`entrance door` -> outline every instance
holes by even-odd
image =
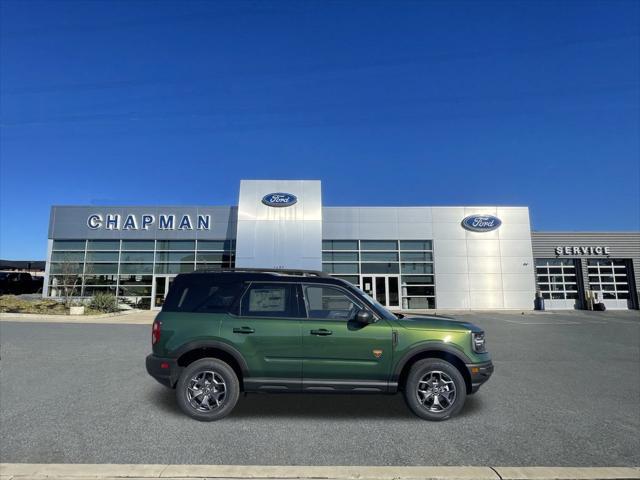
[[[160,309],[164,302],[169,291],[170,286],[174,279],[175,275],[171,276],[157,276],[154,278],[153,293],[153,303],[152,305],[154,309]]]
[[[375,299],[381,304],[390,308],[399,308],[400,306],[399,284],[400,284],[398,275],[362,275],[361,280],[362,290]]]

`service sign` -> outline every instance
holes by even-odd
[[[471,215],[464,218],[461,223],[463,228],[470,231],[479,232],[487,232],[492,231],[500,227],[502,223],[500,219],[492,215]]]
[[[598,256],[605,255],[607,256],[611,254],[611,250],[609,246],[556,246],[555,251],[556,255],[561,256],[573,255],[574,256]]]
[[[272,193],[265,195],[262,199],[262,203],[268,206],[273,207],[286,207],[291,206],[297,203],[297,198],[294,194],[286,193],[279,192],[277,193]]]

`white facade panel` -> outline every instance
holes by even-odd
[[[494,291],[472,291],[469,293],[470,301],[470,309],[474,310],[495,309],[501,309],[505,308],[503,294],[500,290]]]
[[[433,228],[431,223],[425,223],[413,222],[409,223],[399,222],[397,229],[399,239],[407,240],[418,239],[433,239]]]
[[[531,242],[526,240],[500,240],[501,255],[506,257],[523,256],[529,256],[533,260]]]
[[[415,222],[420,223],[425,222],[430,224],[433,222],[432,209],[429,207],[399,207],[397,211],[398,221],[400,224],[405,223],[413,223]]]
[[[440,273],[437,278],[437,292],[438,296],[444,292],[467,292],[469,289],[469,274],[450,274]]]
[[[469,291],[497,292],[501,291],[503,286],[502,277],[500,274],[483,274],[469,273]]]
[[[467,251],[469,256],[473,256],[475,257],[479,256],[486,257],[500,257],[500,245],[499,240],[491,240],[477,239],[479,240],[467,241]]]
[[[509,207],[478,206],[474,207],[432,207],[437,301],[438,307],[443,307],[439,296],[456,288],[455,283],[461,288],[467,288],[469,309],[478,309],[521,308],[529,310],[533,308],[533,301],[535,294],[534,265],[531,246],[529,216],[528,207]],[[498,217],[501,223],[499,227],[491,231],[476,232],[465,229],[462,225],[463,218],[473,215],[492,215]],[[456,280],[455,275],[468,272],[466,281]],[[446,303],[451,304],[451,298],[447,297]],[[510,298],[511,292],[515,294],[514,298]]]
[[[497,215],[497,207],[493,206],[478,206],[476,207],[464,207],[464,216],[475,215]]]
[[[529,310],[533,310],[534,306],[534,297],[533,299],[530,290],[526,290],[524,291],[510,291],[504,293],[504,297],[503,308],[508,309]]]
[[[365,222],[359,224],[359,231],[361,239],[398,239],[398,223],[383,223]]]
[[[449,239],[447,240],[440,240],[434,241],[434,251],[438,258],[443,257],[453,257],[457,256],[462,257],[467,257],[467,244],[466,240],[462,239]]]
[[[523,256],[519,257],[501,257],[501,268],[502,274],[524,274],[529,275],[533,278],[535,272],[535,268],[534,264],[531,260],[531,257]]]
[[[458,291],[437,293],[437,308],[441,309],[466,310],[470,308],[469,292],[464,291],[460,290]]]
[[[500,257],[467,257],[468,269],[469,273],[479,274],[497,274],[501,273],[501,264]]]
[[[503,290],[506,292],[511,291],[523,291],[528,290],[535,289],[535,281],[533,275],[529,274],[503,274],[501,275],[502,279]]]
[[[470,241],[487,240],[499,240],[499,233],[497,229],[493,231],[485,232],[479,232],[465,231],[465,235],[466,239]]]
[[[460,222],[465,215],[465,207],[432,207],[432,214],[434,223],[451,223]]]
[[[465,273],[465,274],[469,272],[468,266],[467,257],[442,257],[435,255],[435,262],[434,266],[436,275],[436,286],[438,283],[438,275],[442,273],[456,273],[458,274]]]
[[[322,239],[360,239],[359,228],[359,223],[333,222],[323,222],[322,227]]]
[[[434,239],[438,240],[461,239],[466,239],[466,232],[461,226],[460,222],[452,223],[453,222],[441,223],[434,222],[433,227],[433,235]]]
[[[377,223],[385,222],[392,223],[397,223],[398,219],[397,210],[399,209],[392,207],[361,207],[358,209],[359,213],[359,221],[362,223],[370,222]]]
[[[321,269],[322,215],[321,189],[320,181],[294,180],[242,180],[240,187],[236,251],[236,266],[241,267],[266,268],[282,268]],[[261,200],[272,193],[284,193],[294,195],[298,201],[288,206],[268,206]]]
[[[530,241],[531,235],[529,224],[515,223],[506,223],[501,226],[498,230],[498,235],[500,239],[505,240],[521,240]]]
[[[344,207],[324,207],[322,213],[323,223],[342,222],[353,222],[357,223],[359,220],[359,213],[357,208]]]

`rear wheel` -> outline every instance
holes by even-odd
[[[234,371],[227,363],[215,358],[206,358],[195,361],[184,369],[176,385],[176,395],[178,404],[184,413],[197,420],[204,421],[214,421],[225,417],[232,411],[238,401],[240,390],[239,381]]]
[[[455,366],[441,359],[426,359],[416,362],[411,368],[404,389],[405,399],[409,407],[415,414],[424,419],[436,421],[447,419],[456,414],[462,409],[466,398],[466,385],[464,379]]]

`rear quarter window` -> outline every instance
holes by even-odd
[[[243,289],[243,282],[223,283],[219,282],[212,278],[202,277],[204,278],[183,278],[177,277],[172,284],[168,295],[162,309],[163,311],[174,312],[228,313]]]

